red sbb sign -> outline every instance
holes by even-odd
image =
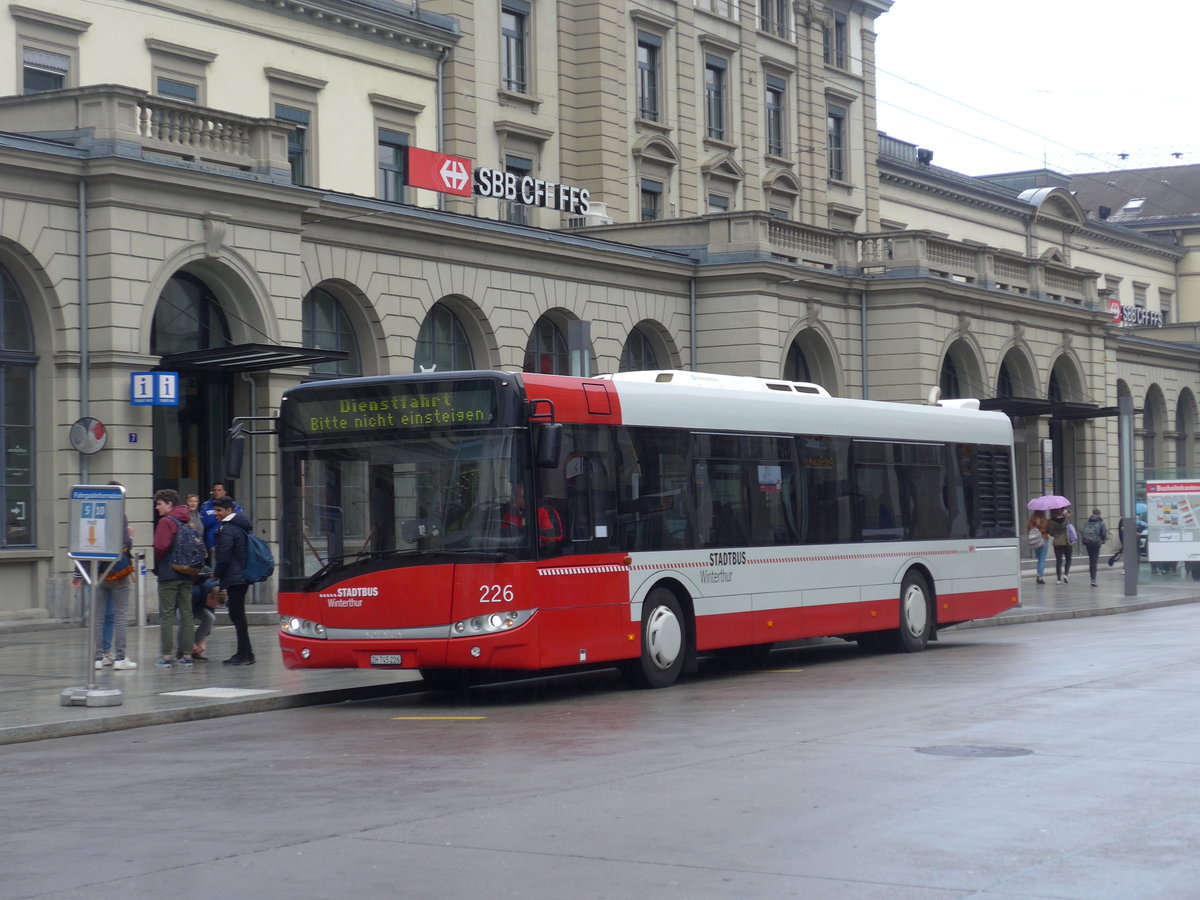
[[[472,195],[472,167],[471,160],[414,147],[408,147],[408,184],[414,187],[421,188],[468,197]]]
[[[550,182],[501,170],[483,167],[475,168],[469,159],[409,146],[407,184],[412,187],[469,197],[473,195],[516,203],[526,206],[553,209],[579,215],[586,214],[589,209],[589,191],[584,188]]]

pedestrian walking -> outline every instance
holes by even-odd
[[[1036,583],[1040,585],[1044,584],[1044,573],[1050,540],[1048,535],[1049,521],[1044,510],[1034,510],[1026,525],[1026,529],[1031,535],[1034,530],[1040,532],[1042,538],[1041,542],[1034,550],[1037,562],[1036,575]]]
[[[218,521],[214,536],[215,565],[213,575],[227,595],[226,606],[236,634],[236,647],[234,655],[223,661],[224,665],[238,666],[255,664],[255,659],[251,645],[245,608],[245,598],[249,586],[245,576],[247,556],[247,536],[253,526],[248,517],[237,508],[229,496],[214,498],[213,509]]]
[[[1052,511],[1049,520],[1047,531],[1055,553],[1056,571],[1056,583],[1062,584],[1067,583],[1072,560],[1074,539],[1072,533],[1075,529],[1069,520],[1069,509],[1063,508]]]
[[[162,489],[154,494],[154,507],[160,517],[155,528],[153,545],[156,573],[158,581],[161,657],[156,663],[157,668],[169,668],[176,663],[176,611],[181,621],[178,649],[180,667],[192,667],[191,651],[194,639],[194,624],[191,601],[192,577],[173,568],[176,535],[181,528],[189,528],[190,513],[185,505],[180,504],[177,492],[171,489]]]
[[[1097,573],[1100,551],[1103,544],[1108,540],[1109,534],[1106,524],[1102,518],[1100,510],[1096,508],[1092,512],[1088,519],[1079,530],[1082,543],[1088,555],[1090,580],[1093,587],[1097,586]]]

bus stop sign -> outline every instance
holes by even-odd
[[[76,559],[115,560],[123,553],[125,532],[124,523],[125,488],[118,485],[76,485],[71,488],[69,527],[69,557]]]

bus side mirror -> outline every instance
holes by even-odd
[[[538,468],[556,468],[560,465],[562,446],[562,433],[563,427],[561,423],[540,423],[537,429],[535,459]]]
[[[246,438],[240,423],[230,430],[229,437],[227,441],[225,456],[225,477],[231,481],[240,478],[243,464]]]

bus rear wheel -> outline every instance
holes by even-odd
[[[896,649],[900,652],[920,652],[925,649],[932,634],[933,624],[933,615],[932,592],[925,578],[918,572],[912,571],[906,575],[902,584],[900,599],[900,620],[898,638]]]
[[[872,632],[857,635],[855,639],[863,651],[871,653],[890,652],[920,652],[924,650],[932,636],[933,626],[933,613],[932,592],[925,577],[919,572],[909,571],[902,582],[899,601],[899,626],[896,630]]]
[[[641,653],[639,659],[630,662],[625,669],[626,675],[635,686],[646,688],[662,688],[674,684],[682,671],[686,654],[687,626],[678,598],[668,589],[660,587],[652,590],[644,601],[641,628]]]

